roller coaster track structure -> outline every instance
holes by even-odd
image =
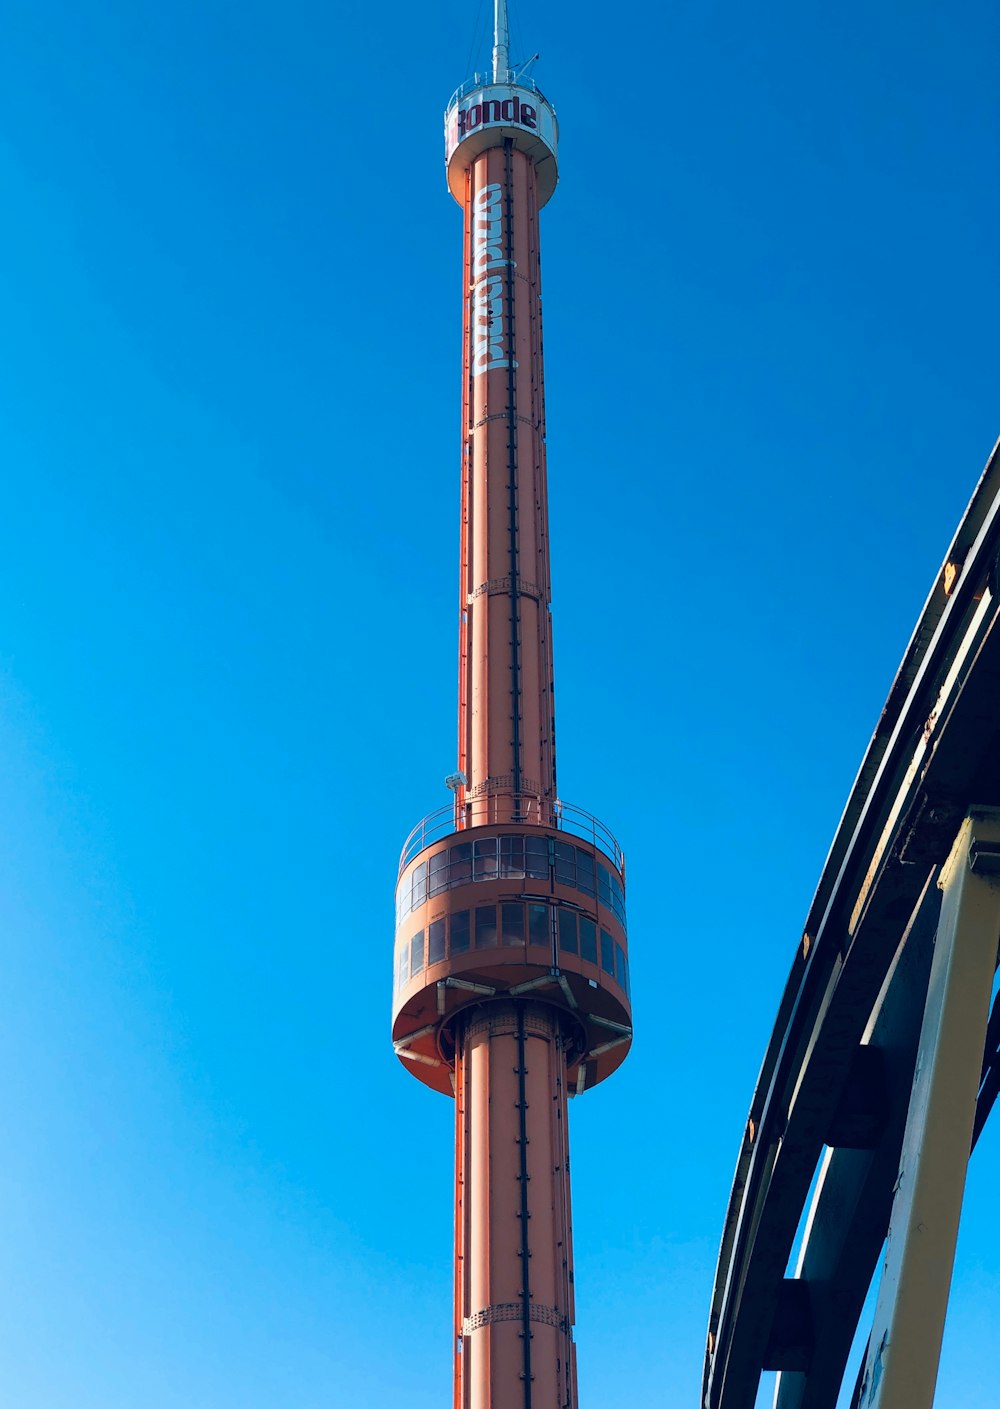
[[[703,1409],[753,1409],[763,1370],[779,1370],[774,1409],[835,1409],[862,1308],[887,1235],[899,1173],[942,899],[941,873],[970,809],[1000,807],[1000,441],[964,515],[903,658],[834,837],[788,978],[752,1101],[723,1232],[711,1307],[703,1386]],[[1000,1003],[994,1003],[988,1021],[971,1141],[973,1148],[1000,1090]],[[794,1277],[788,1275],[789,1257],[819,1170]],[[873,1404],[877,1369],[855,1386],[854,1404]]]

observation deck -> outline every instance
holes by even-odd
[[[393,1002],[393,1041],[398,1057],[430,1087],[451,1094],[455,1018],[472,1006],[523,994],[562,1009],[567,1037],[567,1076],[574,1095],[610,1075],[626,1057],[631,1039],[624,854],[611,831],[593,815],[571,804],[542,802],[536,796],[477,798],[474,823],[469,824],[464,810],[446,806],[422,819],[405,840],[397,880]]]

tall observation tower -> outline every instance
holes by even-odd
[[[612,834],[591,815],[561,800],[556,788],[538,213],[557,186],[557,127],[554,110],[535,85],[509,66],[506,0],[496,0],[492,74],[463,85],[446,108],[445,139],[448,186],[464,213],[464,279],[457,771],[448,779],[455,802],[421,821],[404,844],[397,885],[392,1037],[396,1052],[412,1074],[456,1102],[455,1409],[577,1409],[567,1101],[609,1076],[623,1061],[631,1040],[623,856]]]

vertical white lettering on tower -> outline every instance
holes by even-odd
[[[470,319],[471,358],[473,375],[478,376],[495,369],[516,366],[506,345],[506,317],[503,274],[498,271],[514,263],[504,257],[505,238],[504,234],[502,190],[499,183],[490,183],[477,192],[473,204],[471,237],[472,241],[471,263],[472,277]]]

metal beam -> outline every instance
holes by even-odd
[[[930,1409],[933,1401],[973,1126],[1000,927],[1000,808],[971,808],[941,874],[942,906],[882,1274],[859,1400],[861,1409]]]
[[[905,934],[863,1041],[881,1056],[889,1105],[880,1139],[875,1149],[833,1148],[826,1151],[794,1274],[811,1285],[814,1332],[813,1351],[806,1372],[783,1371],[775,1388],[774,1409],[835,1409],[858,1320],[885,1240],[898,1168],[941,901],[937,886],[930,880]]]

